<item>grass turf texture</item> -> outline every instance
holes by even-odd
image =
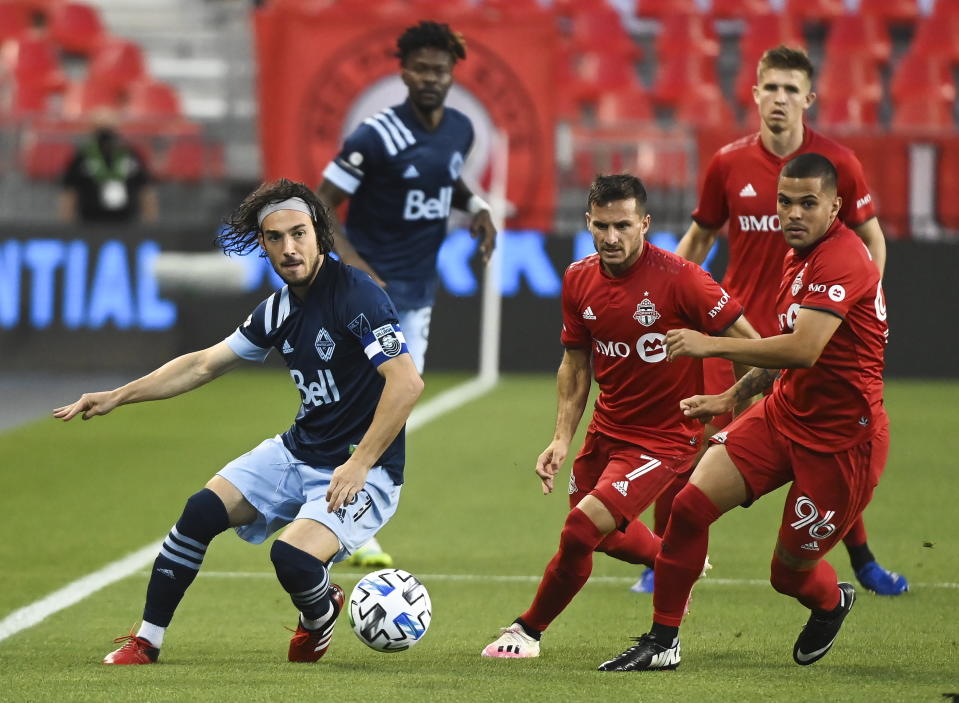
[[[390,698],[451,700],[695,699],[732,700],[936,700],[959,689],[959,589],[934,585],[958,581],[959,546],[952,516],[957,483],[953,469],[959,449],[957,383],[891,382],[886,392],[893,430],[889,469],[866,515],[871,544],[882,564],[906,573],[914,590],[901,598],[879,598],[863,592],[832,653],[813,667],[799,667],[791,662],[791,646],[809,611],[764,585],[784,491],[728,515],[713,527],[710,556],[716,567],[694,593],[692,611],[682,631],[683,662],[677,673],[599,674],[593,669],[649,627],[651,597],[626,590],[640,570],[597,554],[593,579],[545,636],[539,661],[482,660],[478,652],[528,604],[547,560],[554,551],[566,507],[565,478],[551,497],[542,497],[531,466],[552,432],[555,401],[554,379],[541,376],[509,376],[491,393],[411,434],[406,484],[399,513],[379,536],[399,565],[424,579],[433,600],[433,623],[423,642],[408,652],[386,655],[367,649],[353,636],[343,615],[329,654],[317,666],[286,663],[287,627],[295,624],[293,608],[272,574],[267,545],[249,546],[230,533],[217,538],[168,635],[159,667],[101,667],[98,660],[140,615],[147,574],[142,571],[0,643],[4,700],[295,700],[307,695],[345,701]],[[87,423],[43,420],[0,435],[0,506],[6,536],[0,547],[0,617],[166,534],[188,497],[223,464],[289,424],[297,398],[280,373],[233,373],[189,395],[159,403],[130,406]],[[353,567],[337,566],[332,574],[348,593],[360,575]],[[829,555],[841,578],[854,580],[843,549]],[[462,379],[428,374],[429,394]]]

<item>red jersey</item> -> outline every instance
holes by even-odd
[[[859,236],[836,220],[822,239],[805,251],[791,250],[785,258],[783,276],[776,306],[782,334],[791,332],[800,308],[822,310],[840,317],[843,321],[826,345],[818,361],[809,369],[786,369],[777,381],[767,406],[769,416],[784,435],[814,451],[828,453],[848,449],[870,439],[887,421],[882,405],[884,350],[888,335],[885,301],[879,274]]]
[[[742,315],[742,307],[700,267],[646,242],[640,255],[624,276],[612,277],[603,270],[597,253],[569,265],[564,276],[562,293],[563,315],[562,344],[568,348],[592,349],[593,375],[600,389],[590,428],[616,439],[639,445],[654,453],[675,456],[694,452],[704,427],[699,421],[684,417],[678,408],[681,399],[703,392],[702,360],[684,357],[672,362],[666,361],[665,334],[670,329],[689,328],[712,334],[721,333]]]
[[[718,229],[728,221],[729,262],[722,285],[744,304],[747,318],[763,337],[778,334],[774,291],[778,290],[782,271],[782,262],[788,248],[781,231],[777,210],[778,176],[785,163],[801,153],[819,153],[832,161],[838,173],[838,192],[843,202],[838,218],[853,229],[876,215],[860,163],[852,151],[804,126],[804,141],[795,152],[784,158],[778,157],[763,146],[758,132],[727,145],[715,154],[707,169],[698,207],[692,214],[693,219],[703,228]]]

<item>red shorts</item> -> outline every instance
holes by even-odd
[[[735,375],[732,362],[726,359],[712,357],[703,359],[704,393],[708,395],[719,395],[736,383]],[[714,417],[709,424],[717,429],[721,429],[730,423],[732,419],[732,412]]]
[[[574,507],[587,495],[596,496],[613,515],[621,529],[639,515],[668,487],[675,481],[687,481],[696,455],[674,456],[653,455],[642,447],[609,437],[599,432],[589,431],[582,447],[573,464],[569,484],[570,508]]]
[[[815,560],[825,555],[846,533],[867,506],[884,467],[889,445],[888,426],[881,427],[872,439],[849,449],[829,454],[814,452],[787,438],[770,422],[765,412],[768,399],[762,399],[709,441],[724,445],[730,458],[746,482],[751,502],[787,483],[792,482],[786,501],[778,541],[788,553],[800,559]]]

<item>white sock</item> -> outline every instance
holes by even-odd
[[[150,642],[152,646],[158,649],[161,647],[166,628],[155,625],[146,621],[143,621],[137,633],[138,637],[145,639]]]
[[[333,603],[329,601],[327,611],[320,617],[316,619],[307,619],[301,612],[300,617],[301,622],[306,629],[311,630],[316,630],[321,628],[328,624],[333,608]]]
[[[363,548],[381,552],[383,551],[381,546],[378,542],[375,537],[371,537],[363,546]]]

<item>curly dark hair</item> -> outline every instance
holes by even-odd
[[[258,213],[266,205],[295,197],[300,198],[306,202],[313,211],[312,221],[316,234],[321,254],[329,254],[333,249],[333,221],[330,212],[313,191],[302,183],[284,179],[264,183],[248,195],[231,215],[223,220],[224,225],[215,239],[216,244],[228,255],[232,253],[243,255],[252,252],[258,245],[258,237],[261,232],[258,221]],[[266,254],[260,251],[262,257]]]
[[[395,54],[402,66],[411,52],[424,47],[431,47],[446,51],[451,55],[454,65],[458,59],[466,59],[466,43],[462,34],[452,31],[448,24],[429,21],[422,21],[418,24],[407,28],[397,40],[397,50]]]

